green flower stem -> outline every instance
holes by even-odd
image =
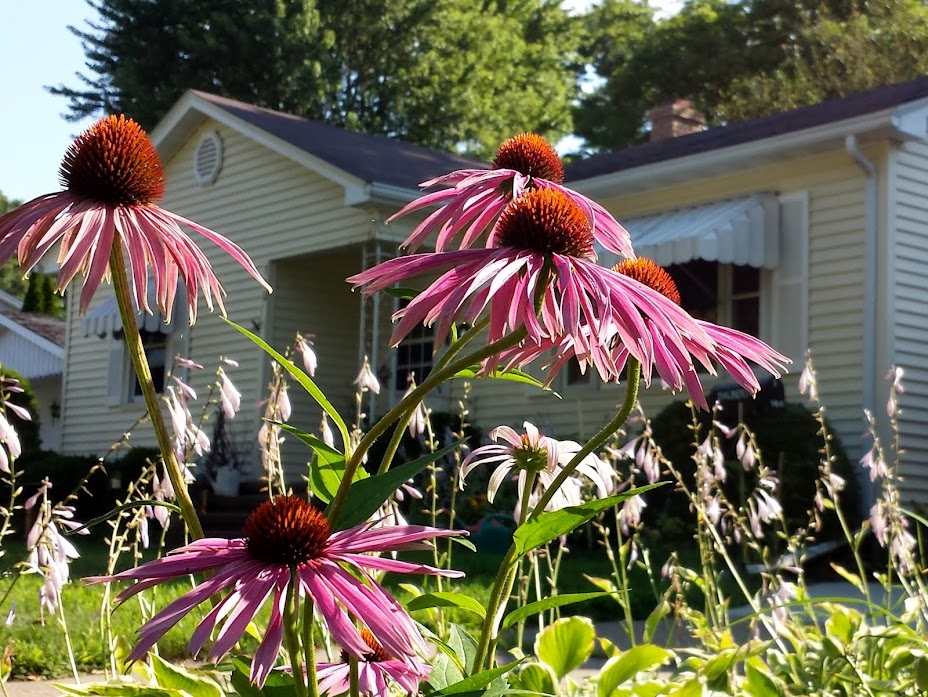
[[[640,379],[640,364],[636,359],[629,357],[627,365],[627,379],[625,400],[616,417],[612,420],[581,448],[549,486],[536,504],[531,513],[519,519],[524,522],[535,518],[542,513],[557,491],[585,457],[602,445],[624,424],[637,402]],[[519,560],[513,543],[503,560],[491,591],[486,618],[482,628],[473,666],[473,673],[480,672],[491,659],[492,651],[506,599],[511,588],[511,577]],[[527,504],[523,500],[523,507]]]
[[[640,363],[630,356],[627,363],[625,400],[620,410],[612,420],[581,448],[562,470],[538,501],[528,519],[532,519],[544,512],[545,508],[560,487],[573,473],[582,460],[602,445],[625,423],[637,402],[640,383]]]
[[[309,697],[319,697],[316,670],[314,629],[313,600],[308,596],[304,599],[303,606],[303,617],[302,621],[303,639],[303,652],[306,672]]]
[[[294,682],[294,686],[296,697],[308,697],[307,689],[303,669],[301,665],[301,654],[299,633],[297,627],[296,614],[299,592],[299,583],[296,567],[290,567],[290,580],[284,608],[284,629],[286,644],[290,659]]]
[[[379,436],[383,434],[392,423],[417,406],[429,392],[461,370],[512,347],[516,346],[526,335],[526,330],[521,328],[511,334],[455,361],[450,362],[441,369],[432,371],[422,383],[371,427],[346,462],[346,467],[338,490],[330,506],[327,516],[331,520],[336,518],[346,498],[355,473],[360,465],[364,455]]]
[[[389,468],[402,440],[403,434],[418,404],[412,404],[400,418],[393,435],[378,469],[378,474],[386,472]],[[485,318],[476,324],[451,345],[436,363],[432,370],[441,370],[472,340],[489,325],[489,318]]]
[[[204,534],[186,485],[182,470],[175,456],[154,386],[138,328],[135,310],[133,305],[121,242],[117,234],[113,242],[109,264],[114,288],[122,322],[126,345],[138,379],[151,423],[153,427],[165,467],[174,490],[177,504],[181,510],[181,516],[192,539],[202,539]]]
[[[349,693],[350,697],[360,697],[359,682],[359,672],[358,659],[353,656],[349,656],[349,674],[350,684]]]

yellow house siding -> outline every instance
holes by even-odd
[[[901,445],[905,452],[902,468],[907,493],[914,499],[923,502],[928,500],[928,392],[928,363],[925,356],[928,343],[928,276],[925,271],[928,258],[928,149],[924,144],[906,143],[900,147],[896,156],[895,205],[893,209],[895,270],[892,288],[895,321],[894,325],[895,363],[905,369],[904,383],[906,391],[901,400],[902,416],[900,423]],[[885,388],[878,391],[881,403]]]

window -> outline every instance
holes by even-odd
[[[395,380],[395,391],[404,392],[408,386],[408,376],[413,373],[418,385],[429,375],[433,366],[433,355],[434,333],[433,328],[418,324],[401,342],[396,349]]]
[[[760,323],[760,270],[754,267],[723,264],[702,260],[694,260],[686,263],[671,266],[666,269],[673,278],[680,292],[683,308],[696,318],[731,327],[755,336],[759,335]]]
[[[587,367],[585,372],[582,372],[580,363],[575,357],[570,359],[565,368],[566,372],[566,383],[568,386],[583,385],[588,385],[592,383],[592,376],[595,372],[595,368],[591,367]]]
[[[142,329],[140,333],[143,347],[147,357],[153,383],[157,393],[162,393],[164,389],[167,367],[167,352],[168,336],[159,332],[152,332]],[[130,401],[134,401],[142,396],[141,386],[135,374],[134,369],[129,359],[129,377],[128,381],[133,385],[133,392],[129,395]]]

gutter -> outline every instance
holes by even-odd
[[[878,209],[877,170],[873,163],[867,159],[860,149],[857,135],[848,135],[845,139],[845,150],[866,175],[864,194],[865,209],[864,222],[864,292],[863,325],[863,407],[871,413],[875,415],[875,383],[877,300],[877,278],[879,266],[877,255],[878,242],[877,215]]]

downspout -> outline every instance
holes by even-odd
[[[877,217],[878,202],[877,179],[877,170],[873,163],[865,157],[860,149],[857,137],[849,134],[845,139],[846,151],[862,170],[866,176],[864,195],[865,206],[864,225],[864,266],[863,351],[863,382],[862,389],[863,407],[871,413],[875,414],[876,355],[877,341],[876,334],[877,312],[878,240]],[[867,511],[871,502],[866,500],[861,502]]]

